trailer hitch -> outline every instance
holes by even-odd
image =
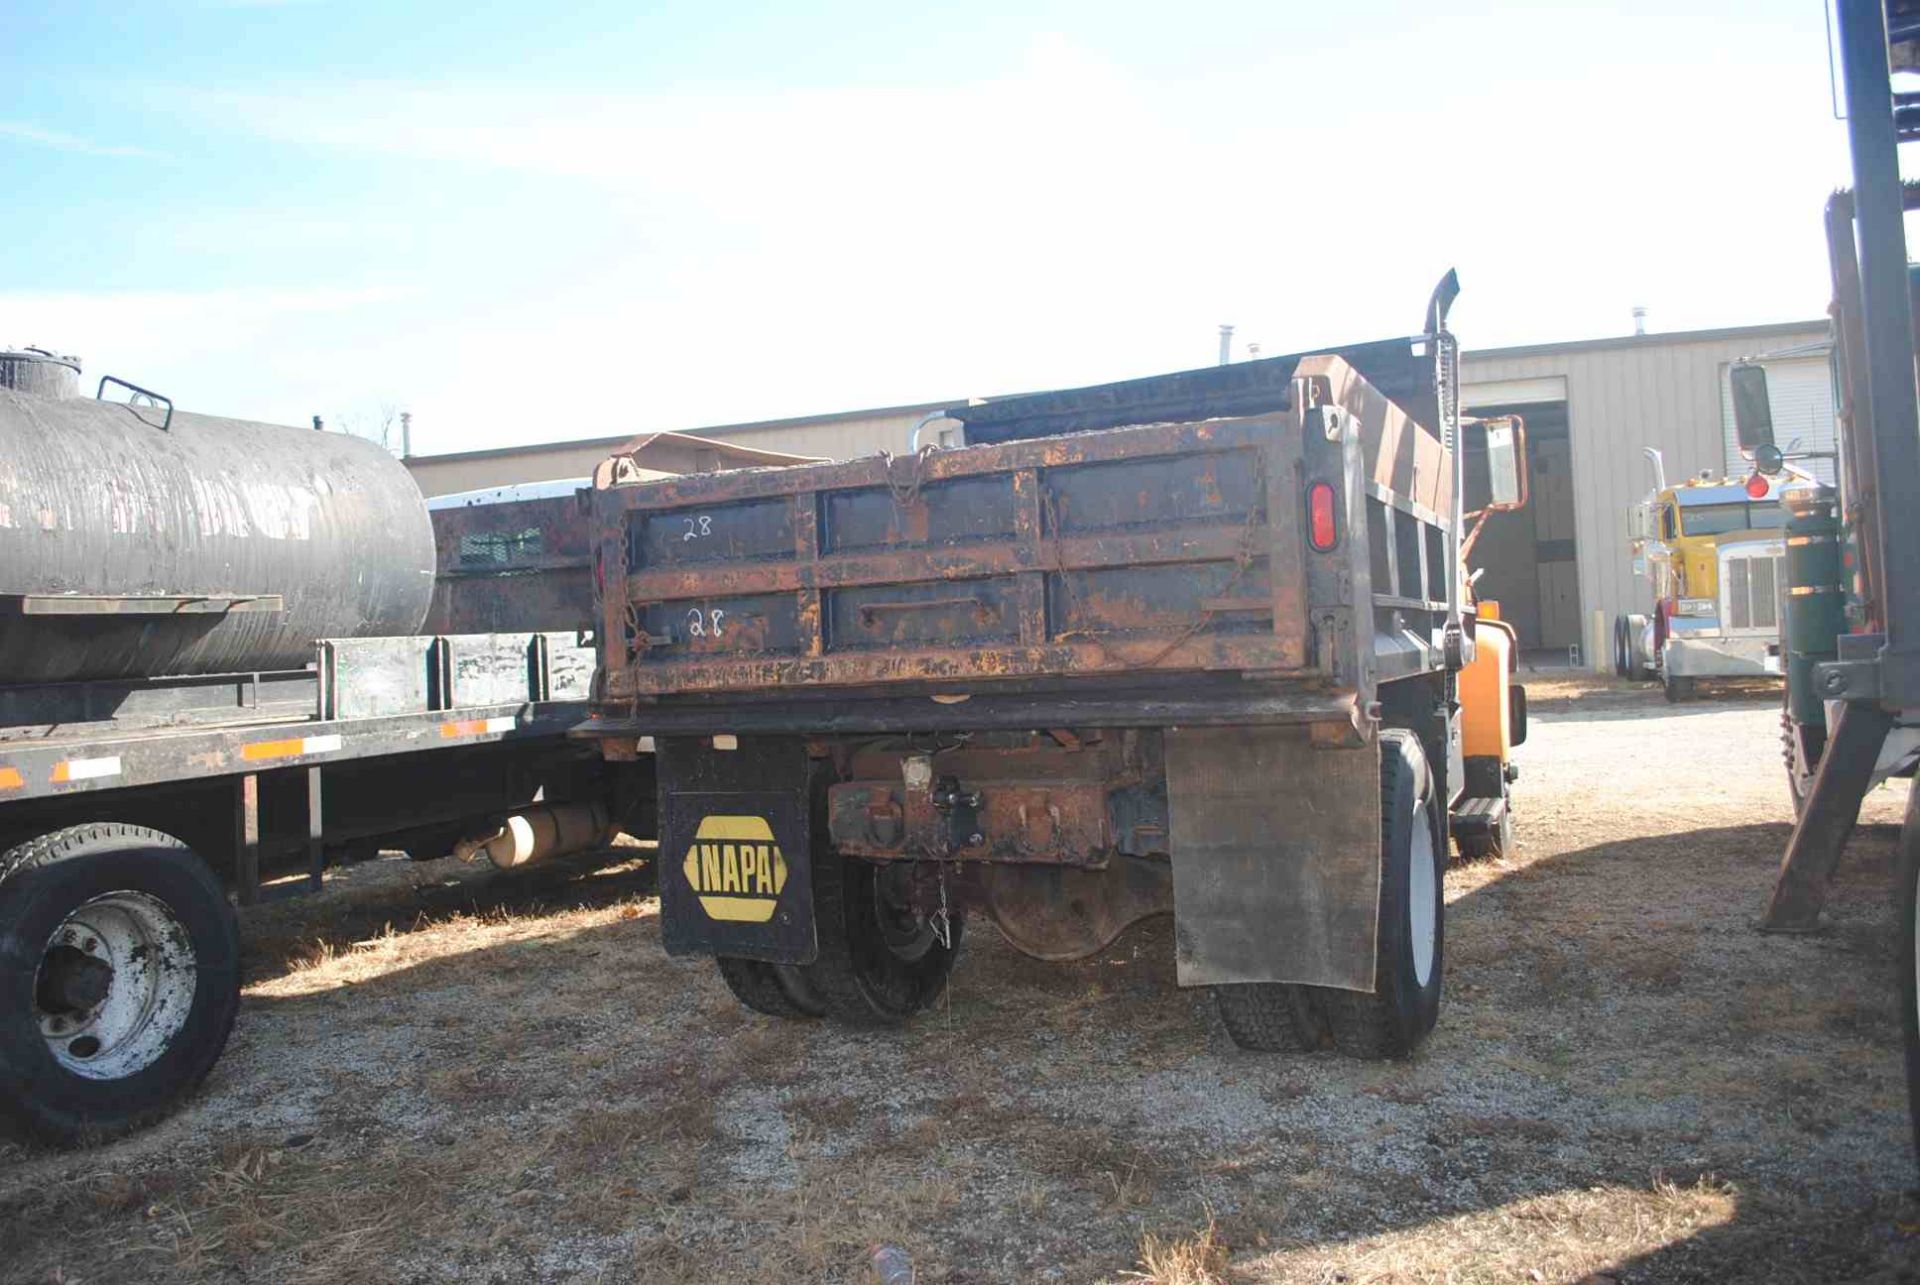
[[[979,791],[965,791],[956,776],[941,776],[935,783],[929,797],[932,806],[942,817],[947,831],[946,838],[949,850],[978,846],[985,842],[979,819],[982,796]]]

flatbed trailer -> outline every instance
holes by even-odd
[[[307,670],[0,687],[0,1081],[0,1120],[18,1134],[65,1143],[110,1134],[154,1118],[200,1081],[218,1058],[237,1009],[239,946],[229,894],[240,903],[319,888],[327,865],[393,847],[429,857],[498,831],[509,816],[580,810],[605,833],[614,793],[605,764],[566,733],[583,719],[594,656],[590,637],[573,632],[323,640]]]
[[[1505,835],[1509,747],[1522,731],[1510,663],[1471,700],[1457,679],[1496,624],[1478,620],[1462,568],[1456,349],[1443,321],[1455,287],[1450,274],[1430,304],[1426,331],[1409,339],[950,409],[975,445],[839,463],[627,484],[615,459],[598,473],[593,507],[602,591],[601,672],[586,734],[614,761],[654,757],[658,769],[663,937],[669,952],[710,954],[742,1003],[769,1014],[871,1024],[904,1021],[944,985],[967,913],[986,916],[1017,949],[1050,960],[1092,955],[1141,918],[1172,912],[1180,983],[1213,987],[1232,1037],[1253,1048],[1340,1047],[1361,1057],[1405,1054],[1430,1031],[1440,1004],[1443,868],[1451,831]],[[1491,728],[1492,760],[1470,771],[1462,746],[1464,720]],[[1489,452],[1509,470],[1495,492],[1516,493],[1513,450]]]

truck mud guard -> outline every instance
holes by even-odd
[[[1174,888],[1178,982],[1183,986],[1282,981],[1366,992],[1375,988],[1380,886],[1380,760],[1376,739],[1357,747],[1318,748],[1306,727],[1170,728],[1165,738]]]
[[[811,963],[817,954],[812,888],[810,835],[815,768],[801,739],[784,737],[738,739],[723,737],[661,737],[657,746],[660,821],[659,872],[663,943],[669,954],[709,954],[789,964]]]

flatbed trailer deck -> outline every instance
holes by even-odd
[[[67,1143],[113,1133],[157,1117],[203,1077],[220,1055],[238,1003],[239,943],[229,895],[242,903],[273,895],[319,889],[328,864],[393,847],[432,857],[530,816],[578,810],[537,840],[609,829],[615,773],[568,732],[584,717],[594,658],[590,637],[571,632],[349,639],[322,641],[308,670],[3,686],[0,690],[0,1032],[0,1123],[25,1136]]]

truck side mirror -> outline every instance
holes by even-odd
[[[1489,496],[1488,511],[1509,511],[1524,507],[1527,497],[1524,425],[1517,416],[1505,416],[1484,421],[1489,479]]]
[[[1730,369],[1732,404],[1738,443],[1743,453],[1752,454],[1764,448],[1772,448],[1774,444],[1767,376],[1764,366],[1751,363],[1736,363]]]
[[[1627,523],[1630,539],[1634,541],[1646,540],[1650,534],[1649,509],[1643,504],[1634,504],[1627,509]]]

